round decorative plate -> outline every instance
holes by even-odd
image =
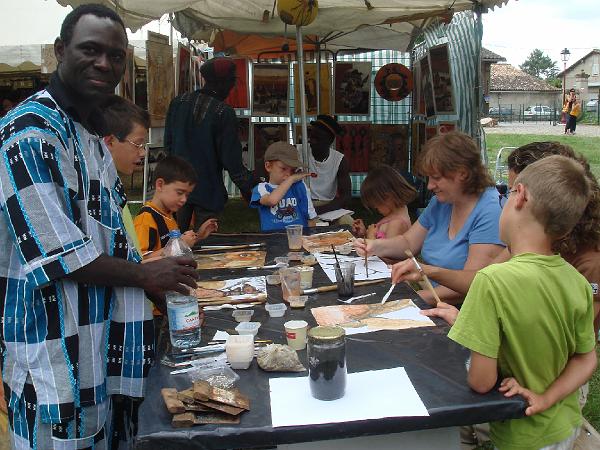
[[[397,101],[401,100],[410,94],[413,88],[413,73],[405,66],[398,63],[389,63],[379,69],[376,75],[374,82],[375,88],[378,94],[383,98],[390,101]]]

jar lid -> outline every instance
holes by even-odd
[[[311,339],[322,340],[332,340],[339,339],[345,336],[345,331],[342,327],[336,326],[317,326],[312,328],[308,331],[308,335]]]

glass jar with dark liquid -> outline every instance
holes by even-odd
[[[321,400],[335,400],[344,396],[346,383],[345,332],[343,328],[332,326],[318,326],[308,330],[308,339],[307,352],[309,367],[309,380],[311,393],[314,398]]]

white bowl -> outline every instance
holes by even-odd
[[[260,322],[242,322],[234,329],[241,335],[249,335],[256,336],[261,325]]]
[[[269,313],[270,317],[282,317],[285,313],[287,309],[286,305],[282,303],[278,303],[276,304],[267,304],[266,303],[265,308]]]

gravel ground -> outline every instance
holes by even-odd
[[[495,127],[488,127],[484,128],[486,134],[526,134],[549,135],[562,135],[564,132],[564,124],[557,123],[554,127],[550,122],[528,122],[524,123],[514,122],[501,122]],[[591,137],[600,137],[600,126],[583,124],[578,124],[576,128],[576,135]]]

